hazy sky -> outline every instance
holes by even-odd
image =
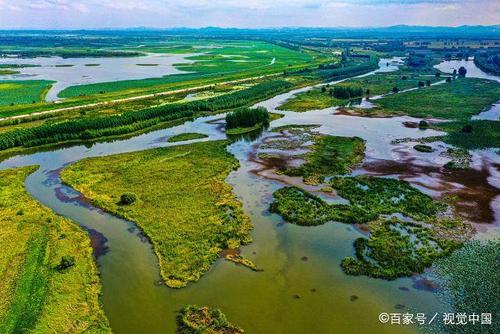
[[[345,0],[156,0],[0,0],[0,28],[88,28],[145,26],[150,27],[175,27],[179,26],[194,27],[216,26],[223,27],[271,27],[294,26],[321,26],[325,27],[344,26],[384,26],[400,24],[419,25],[427,25],[500,24],[500,0]]]

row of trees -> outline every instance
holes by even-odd
[[[226,129],[231,129],[241,127],[251,127],[258,124],[269,124],[269,113],[267,109],[263,107],[259,107],[254,109],[246,108],[239,109],[226,115]]]
[[[285,72],[285,75],[299,75],[303,76],[308,74],[326,81],[335,80],[358,75],[363,74],[369,72],[378,68],[378,61],[374,58],[369,59],[371,60],[359,62],[358,61],[354,62],[348,61],[344,63],[338,63],[322,65],[315,69],[308,68],[295,71]]]
[[[188,102],[183,104],[170,104],[133,111],[126,112],[120,115],[105,116],[65,121],[60,123],[50,124],[45,124],[32,128],[18,129],[0,134],[0,150],[16,147],[29,147],[71,140],[86,140],[126,134],[149,128],[160,123],[185,119],[193,117],[200,113],[217,111],[241,107],[275,95],[294,86],[286,81],[277,80],[261,83],[244,90],[204,100]]]

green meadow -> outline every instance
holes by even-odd
[[[500,95],[500,86],[496,81],[472,78],[459,78],[449,83],[423,88],[407,92],[390,95],[375,101],[387,113],[396,113],[400,112],[415,117],[430,117],[448,119],[467,120],[472,116],[479,113],[492,104],[497,101]]]

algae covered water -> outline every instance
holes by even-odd
[[[225,135],[213,121],[224,115],[200,118],[173,128],[155,131],[124,140],[95,144],[90,147],[76,146],[11,158],[1,163],[0,168],[37,164],[42,167],[28,178],[25,185],[34,197],[58,213],[71,219],[88,230],[96,250],[103,288],[102,302],[114,333],[175,333],[175,315],[184,304],[197,304],[220,308],[230,320],[250,333],[329,333],[352,332],[403,333],[419,332],[419,326],[392,326],[380,323],[378,317],[381,312],[423,312],[430,316],[437,312],[449,311],[448,307],[441,303],[432,286],[421,277],[400,279],[389,281],[344,275],[340,267],[341,259],[354,253],[353,240],[365,234],[354,226],[338,223],[330,223],[315,227],[298,226],[284,223],[282,219],[268,211],[275,190],[286,185],[281,182],[260,176],[257,172],[261,166],[251,159],[259,143],[272,134],[268,130],[252,141],[237,140],[227,148],[240,162],[240,168],[230,174],[227,180],[234,188],[234,192],[243,203],[254,227],[252,244],[242,247],[242,253],[264,271],[256,272],[221,259],[198,281],[182,289],[170,289],[161,284],[157,260],[150,245],[133,223],[117,218],[94,207],[77,192],[61,184],[59,173],[64,166],[87,157],[108,155],[170,145],[164,138],[184,132],[196,132],[208,135],[204,140],[224,139]],[[399,160],[398,152],[392,143],[392,139],[438,135],[437,131],[405,127],[403,122],[418,121],[409,117],[381,118],[366,118],[333,114],[331,108],[304,113],[281,112],[286,116],[272,123],[272,127],[289,124],[320,124],[318,131],[328,134],[361,137],[367,141],[367,160]],[[297,91],[280,95],[258,104],[266,107],[271,111]]]

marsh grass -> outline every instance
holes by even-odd
[[[2,277],[0,284],[0,333],[94,332],[105,333],[110,332],[109,326],[98,300],[100,285],[89,239],[85,232],[68,220],[56,215],[51,211],[34,200],[24,189],[24,179],[38,168],[34,166],[0,171],[0,239],[3,249],[0,253],[0,270]],[[62,271],[56,270],[63,257],[72,257],[75,264]]]
[[[364,156],[365,145],[364,140],[358,137],[345,137],[322,135],[313,135],[314,142],[309,153],[305,154],[304,158],[306,163],[299,167],[289,167],[283,170],[283,173],[292,176],[303,176],[305,184],[318,184],[324,182],[325,177],[338,174],[345,174],[352,170],[352,168],[363,160]]]
[[[180,133],[182,134],[175,135],[167,139],[169,140],[166,141],[171,142],[178,142],[190,140],[207,138],[209,136],[204,134],[198,133]]]
[[[473,149],[496,148],[500,147],[500,121],[480,120],[473,120],[467,121],[459,121],[439,123],[432,126],[434,128],[448,132],[445,136],[440,138],[442,140],[447,143],[460,148],[469,149]],[[472,126],[472,131],[468,132],[463,131],[464,127],[468,125]]]
[[[323,109],[335,106],[340,106],[345,105],[348,101],[336,98],[329,95],[328,91],[322,92],[320,88],[316,88],[296,95],[277,108],[278,110],[282,110],[300,112],[306,112],[304,111]]]
[[[400,277],[411,276],[416,273],[421,273],[437,259],[448,255],[462,245],[460,242],[436,237],[432,230],[416,224],[394,220],[378,221],[370,223],[370,238],[357,238],[354,243],[355,251],[355,257],[348,257],[342,260],[341,267],[347,274],[356,276],[361,275],[392,280]]]
[[[159,259],[161,274],[167,285],[171,287],[182,287],[191,281],[197,281],[219,257],[219,253],[225,248],[236,249],[242,244],[250,242],[250,224],[231,188],[224,180],[232,170],[238,167],[238,161],[226,151],[227,141],[212,141],[165,148],[161,148],[97,158],[85,159],[63,170],[61,176],[63,181],[81,192],[97,206],[136,223],[150,240]],[[137,201],[132,205],[122,207],[118,204],[121,193],[132,192],[137,195]]]
[[[237,327],[236,327],[229,322],[224,314],[218,309],[211,309],[207,307],[200,307],[193,305],[186,305],[179,313],[177,320],[179,334],[199,334],[203,333],[212,334],[241,334],[245,331]]]
[[[392,179],[361,176],[355,177],[336,177],[331,180],[330,184],[340,196],[348,200],[351,204],[329,204],[318,197],[307,192],[297,187],[286,187],[278,190],[273,194],[274,200],[270,211],[281,214],[286,221],[300,225],[320,225],[330,221],[335,221],[347,223],[365,223],[375,220],[381,215],[388,215],[399,213],[417,220],[430,220],[446,208],[445,204],[436,201],[411,186],[408,182]]]

